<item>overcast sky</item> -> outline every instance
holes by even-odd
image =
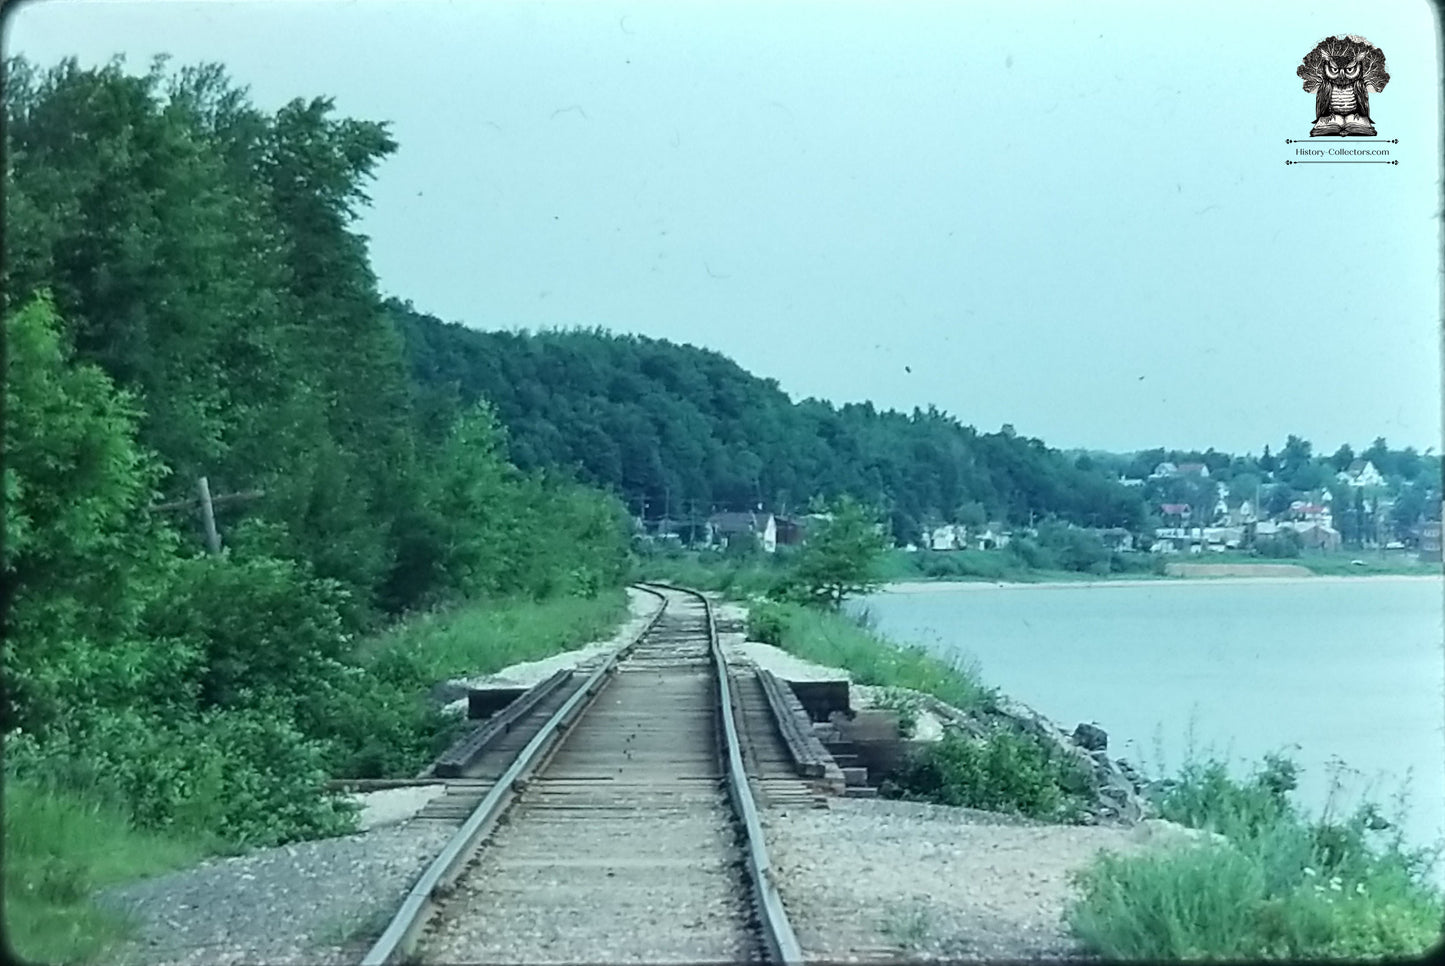
[[[1127,450],[1158,445],[1256,451],[1298,432],[1324,450],[1385,435],[1393,444],[1440,448],[1439,70],[1434,19],[1426,2],[1213,2],[1187,10],[1173,3],[743,3],[219,2],[49,0],[12,9],[5,22],[5,49],[45,64],[71,54],[92,65],[121,52],[138,72],[160,51],[182,64],[217,60],[269,110],[297,96],[332,95],[343,114],[388,122],[401,148],[381,166],[363,222],[382,289],[440,317],[483,328],[597,325],[716,348],[792,394],[906,409],[934,404],[987,431],[1008,423],[1055,446]],[[1397,164],[1284,164],[1313,123],[1313,103],[1294,71],[1314,43],[1333,33],[1361,34],[1386,52],[1391,80],[1370,106]]]

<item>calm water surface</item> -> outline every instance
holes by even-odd
[[[1151,771],[1176,769],[1190,748],[1230,759],[1241,771],[1270,751],[1288,751],[1301,766],[1300,802],[1318,814],[1329,796],[1331,759],[1344,763],[1345,799],[1367,790],[1386,807],[1409,775],[1409,838],[1421,845],[1445,838],[1445,586],[1437,579],[1320,578],[1300,582],[1186,582],[1139,585],[1025,585],[875,594],[854,605],[869,607],[887,637],[974,659],[985,680],[1069,728],[1081,721],[1095,721],[1109,732],[1111,753],[1142,763]]]

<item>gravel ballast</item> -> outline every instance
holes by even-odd
[[[1081,956],[1062,918],[1073,893],[1069,875],[1086,866],[1104,849],[1126,853],[1140,848],[1137,835],[1125,828],[1048,825],[967,809],[895,801],[835,799],[828,810],[773,810],[767,816],[768,847],[779,887],[800,942],[809,958],[837,962],[940,959],[1022,960]]]
[[[356,962],[387,923],[413,883],[455,830],[450,824],[413,822],[348,836],[293,844],[244,856],[209,861],[196,868],[108,889],[97,898],[102,906],[134,916],[141,928],[138,939],[116,953],[119,963],[165,966],[230,966],[241,963],[322,964]]]

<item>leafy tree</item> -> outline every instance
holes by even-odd
[[[787,593],[809,603],[838,608],[845,597],[869,592],[879,585],[875,572],[876,564],[887,546],[887,539],[881,532],[876,516],[851,497],[844,496],[826,505],[831,518],[813,528],[795,562],[787,584]]]
[[[1353,449],[1348,443],[1344,443],[1339,448],[1329,459],[1330,464],[1335,472],[1344,472],[1354,460],[1355,456]]]
[[[74,362],[52,302],[41,296],[5,318],[5,369],[4,472],[5,518],[4,568],[7,602],[3,727],[40,731],[60,721],[71,708],[93,697],[124,701],[167,691],[162,681],[195,658],[181,648],[168,652],[149,648],[138,632],[142,610],[165,578],[175,539],[146,509],[165,469],[135,441],[142,414],[134,398],[118,390],[97,367]]]

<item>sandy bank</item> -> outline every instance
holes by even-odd
[[[1442,581],[1442,575],[1385,574],[1337,576],[1320,575],[1279,577],[1212,577],[1040,582],[948,581],[898,581],[885,584],[878,592],[894,594],[914,594],[948,592],[975,592],[1005,590],[1052,590],[1074,588],[1092,588],[1210,586],[1233,585],[1266,586],[1333,583]]]

